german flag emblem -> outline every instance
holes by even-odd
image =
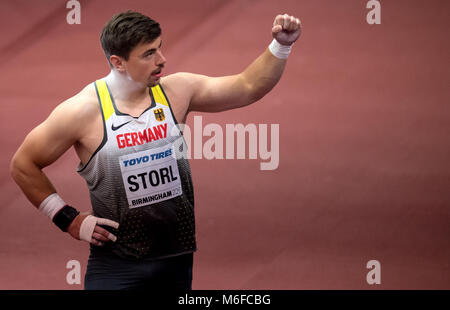
[[[156,120],[161,121],[163,121],[165,119],[165,115],[163,109],[161,108],[157,108],[159,109],[155,109],[154,112]]]

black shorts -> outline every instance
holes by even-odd
[[[85,290],[110,290],[131,289],[174,290],[192,290],[192,284],[193,253],[184,254],[161,259],[152,259],[136,261],[128,260],[119,257],[113,253],[91,250],[85,277]]]

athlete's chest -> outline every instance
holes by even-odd
[[[133,117],[129,115],[121,114],[113,114],[105,123],[105,125],[108,137],[108,144],[112,146],[116,149],[120,149],[135,148],[139,146],[150,146],[150,144],[167,139],[173,134],[177,133],[175,120],[169,107],[163,105],[157,104],[154,106],[147,109],[138,117]]]

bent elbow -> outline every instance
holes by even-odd
[[[18,183],[23,179],[26,174],[26,170],[27,170],[25,167],[26,163],[22,157],[21,156],[19,152],[16,152],[12,158],[10,162],[9,169],[11,177],[13,178],[16,183]]]
[[[253,103],[256,102],[260,100],[268,94],[273,88],[273,86],[269,88],[267,87],[258,89],[253,91],[249,99],[251,102],[249,103]]]
[[[15,153],[10,162],[9,166],[9,170],[11,177],[15,180],[17,180],[18,176],[20,173],[19,162],[18,158],[17,153]]]
[[[251,96],[249,100],[250,100],[250,101],[249,105],[250,104],[254,103],[262,99],[268,92],[262,92],[258,93],[255,93]]]

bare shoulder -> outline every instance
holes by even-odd
[[[94,86],[92,83],[88,85],[77,94],[61,103],[57,108],[63,110],[64,113],[68,113],[71,117],[78,118],[89,119],[98,116],[100,113],[96,91]]]
[[[89,134],[97,123],[101,120],[101,113],[96,93],[95,88],[92,84],[88,85],[77,94],[61,103],[54,109],[46,120],[42,124],[42,128],[45,128],[45,132],[57,134],[58,132],[62,132],[73,141],[79,141]]]
[[[94,128],[95,124],[101,124],[101,118],[100,109],[96,103],[96,93],[92,86],[87,86],[77,94],[61,103],[51,112],[47,119],[32,130],[25,139],[21,147],[22,151],[21,154],[27,154],[32,157],[35,162],[44,167],[52,163],[64,153],[69,148],[88,136],[88,133]]]
[[[195,80],[198,75],[196,74],[185,72],[179,72],[168,75],[162,78],[161,82],[164,86],[185,87],[192,86],[193,83],[195,83]]]
[[[174,113],[177,120],[182,123],[185,123],[192,99],[200,85],[199,80],[203,77],[200,75],[191,73],[183,72],[173,74],[169,75],[162,78],[160,83],[169,99]]]
[[[161,85],[170,92],[182,93],[186,96],[191,97],[193,92],[197,89],[201,81],[207,76],[192,73],[184,72],[179,72],[166,76],[161,79]]]

